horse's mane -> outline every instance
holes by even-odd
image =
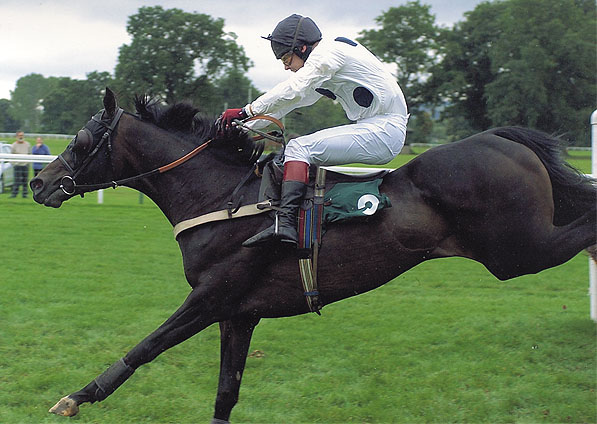
[[[217,158],[224,161],[242,165],[254,163],[259,157],[263,149],[262,145],[254,142],[247,133],[239,130],[230,131],[225,134],[218,133],[214,120],[201,115],[198,108],[189,103],[178,103],[171,105],[162,105],[158,99],[145,95],[135,97],[135,108],[138,115],[141,120],[155,125],[179,137],[191,140],[198,146],[211,138],[209,147],[215,154]]]

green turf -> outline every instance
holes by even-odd
[[[241,391],[241,399],[231,418],[236,423],[311,423],[596,422],[596,326],[589,318],[587,258],[582,253],[564,266],[501,283],[474,262],[456,258],[426,262],[379,289],[323,308],[323,317],[312,315],[263,321],[256,330]],[[128,189],[106,190],[104,205],[97,205],[95,194],[73,199],[57,210],[39,206],[28,200],[0,195],[1,276],[0,281],[0,423],[187,423],[210,422],[215,397],[219,359],[219,334],[216,325],[158,357],[154,362],[139,369],[131,379],[104,402],[83,406],[80,415],[70,420],[48,414],[47,409],[66,394],[80,389],[157,327],[180,305],[190,290],[183,277],[180,253],[167,220],[148,198],[140,205],[138,193]]]

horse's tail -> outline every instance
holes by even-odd
[[[504,127],[491,130],[488,132],[521,144],[531,149],[539,158],[547,170],[551,181],[555,208],[554,217],[554,225],[565,225],[580,217],[597,206],[597,189],[596,180],[587,176],[566,162],[563,158],[563,146],[560,139],[539,131],[516,127]]]

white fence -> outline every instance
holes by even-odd
[[[0,162],[17,162],[34,163],[32,162],[39,163],[49,163],[56,159],[58,156],[48,155],[43,155],[21,154],[12,154],[0,153]]]
[[[46,138],[50,139],[54,139],[58,138],[63,139],[70,139],[74,138],[74,135],[64,134],[45,134],[31,133],[27,133],[27,138],[35,138],[40,137],[46,139]],[[16,132],[6,133],[8,132],[0,132],[0,137],[3,138],[13,139],[14,140]]]

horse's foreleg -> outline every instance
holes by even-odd
[[[134,373],[134,369],[127,365],[122,358],[111,366],[103,373],[81,390],[63,398],[48,411],[57,415],[68,416],[75,416],[79,411],[79,405],[86,402],[94,402],[103,400],[112,393]]]
[[[211,296],[207,295],[206,290],[196,287],[189,295],[183,304],[168,320],[131,350],[124,358],[118,360],[107,370],[79,391],[61,399],[49,412],[65,416],[73,416],[78,413],[80,404],[87,402],[91,403],[104,400],[129,378],[138,367],[149,362],[166,350],[189,338],[220,319],[214,311],[222,311],[225,307]]]
[[[221,353],[220,372],[218,390],[215,406],[215,412],[212,424],[220,424],[228,422],[231,412],[238,400],[239,393],[242,375],[245,367],[247,355],[253,331],[260,319],[243,318],[226,321],[220,323],[221,338]]]

